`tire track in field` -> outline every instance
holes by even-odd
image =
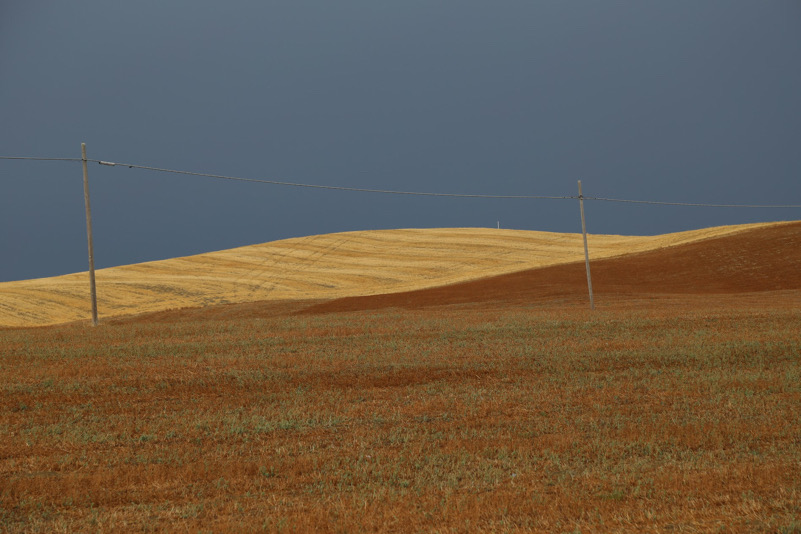
[[[253,300],[255,295],[259,294],[259,300],[268,300],[271,294],[275,292],[281,281],[286,282],[286,286],[296,286],[299,273],[308,272],[324,258],[335,252],[349,240],[345,237],[335,240],[328,239],[324,236],[312,236],[304,238],[301,242],[310,245],[303,256],[272,251],[261,265],[263,272],[273,272],[273,276],[262,276],[260,283],[254,284],[248,294],[248,300]],[[295,276],[280,275],[280,271],[292,268]],[[319,241],[329,242],[328,246],[313,246]],[[269,288],[265,289],[267,283],[271,284]],[[267,269],[270,265],[273,269]],[[255,268],[250,272],[255,272]]]

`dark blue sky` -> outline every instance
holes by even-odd
[[[735,203],[801,203],[801,2],[740,0],[616,1],[354,1],[218,2],[192,0],[119,2],[44,0],[0,3],[0,155],[80,157],[80,142],[87,143],[89,158],[248,177],[357,187],[488,194],[573,195],[581,178],[585,195],[668,201]],[[435,199],[310,190],[186,177],[90,165],[97,267],[166,258],[297,236],[359,229],[484,226],[571,232],[580,231],[577,201]],[[0,281],[87,270],[81,164],[0,161]],[[587,223],[590,233],[655,234],[722,224],[801,219],[801,210],[700,209],[587,202]]]

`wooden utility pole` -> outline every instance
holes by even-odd
[[[92,311],[92,318],[93,326],[98,326],[98,318],[96,288],[93,247],[93,239],[91,217],[91,212],[88,179],[88,173],[86,151],[86,146],[84,142],[81,145],[82,154],[83,180],[85,204],[88,245],[89,272],[90,280],[90,287]]]
[[[581,219],[583,238],[585,258],[586,271],[590,302],[591,310],[594,310],[594,303],[592,285],[588,249],[587,236],[584,211],[582,188],[581,182],[579,179],[578,185]]]

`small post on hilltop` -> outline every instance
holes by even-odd
[[[587,236],[584,211],[582,188],[580,179],[578,185],[580,209],[584,248],[586,270],[588,287],[591,310],[594,310],[594,303],[592,285],[588,249]]]
[[[83,174],[83,180],[85,204],[88,245],[89,274],[90,280],[90,288],[92,311],[92,320],[93,326],[98,326],[98,318],[96,288],[93,248],[93,239],[91,217],[91,212],[88,179],[88,173],[86,151],[86,144],[81,143]]]

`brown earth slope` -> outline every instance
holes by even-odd
[[[598,295],[694,295],[735,294],[789,290],[801,290],[801,221],[758,228],[734,234],[639,253],[591,261],[591,270],[594,292]],[[516,304],[552,299],[587,298],[587,285],[584,261],[528,270],[435,288],[392,294],[343,298],[311,306],[304,313],[320,313],[377,309],[393,307],[410,308],[488,302]]]

